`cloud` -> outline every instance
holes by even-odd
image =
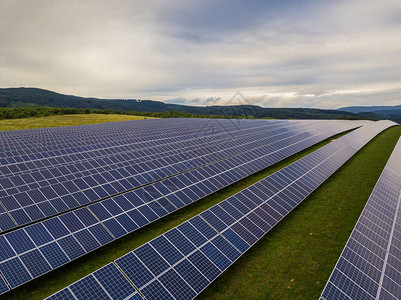
[[[237,91],[241,91],[251,104],[276,107],[288,106],[333,108],[351,105],[378,105],[393,104],[401,100],[398,92],[401,69],[399,36],[401,36],[401,4],[398,0],[376,1],[371,0],[341,1],[236,1],[186,1],[182,0],[162,1],[63,1],[35,0],[27,2],[20,0],[1,0],[0,7],[0,79],[2,87],[17,86],[35,86],[69,94],[110,98],[131,98],[152,99],[191,105],[223,105],[229,103]]]

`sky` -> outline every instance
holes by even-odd
[[[0,87],[38,87],[66,94],[86,97],[148,99],[180,104],[201,105],[255,104],[265,107],[301,107],[334,108],[355,105],[401,105],[401,1],[397,0],[316,0],[251,0],[247,1],[229,0],[171,0],[167,1],[117,0],[112,1],[94,0],[0,0]]]

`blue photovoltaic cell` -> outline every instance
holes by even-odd
[[[21,230],[17,231],[14,231],[7,234],[6,233],[6,238],[13,248],[18,254],[20,254],[30,249],[34,248],[34,244],[25,232]]]
[[[0,214],[0,229],[4,231],[8,230],[15,227],[16,226],[15,224],[9,216],[5,213],[4,214]]]
[[[142,296],[138,293],[136,293],[132,295],[128,298],[126,299],[129,300],[143,300]]]
[[[41,202],[43,203],[39,203],[38,206],[41,210],[46,216],[51,216],[56,214],[57,213],[55,209],[53,208],[49,202]]]
[[[215,206],[210,209],[210,211],[213,213],[227,225],[230,225],[236,221],[235,219],[226,212],[219,206]]]
[[[168,198],[162,198],[158,200],[157,201],[158,205],[164,209],[169,213],[173,212],[174,211],[178,209],[170,203],[167,199]]]
[[[86,207],[74,211],[75,214],[85,226],[89,226],[94,224],[98,222],[97,221],[96,218],[92,215]]]
[[[157,214],[159,218],[164,216],[168,214],[168,211],[167,211],[156,201],[153,202],[148,205],[156,214]]]
[[[20,258],[23,263],[26,267],[32,276],[35,278],[51,270],[51,267],[39,251],[40,250],[35,250],[26,253],[20,256]]]
[[[226,269],[231,265],[231,261],[222,253],[212,244],[209,242],[201,248],[201,251],[222,271]]]
[[[172,269],[169,270],[169,271],[160,276],[159,281],[164,285],[174,298],[179,299],[190,299],[195,298],[196,294],[184,280]]]
[[[145,284],[151,280],[153,276],[143,264],[139,260],[133,253],[128,253],[128,254],[116,260],[116,264],[126,275],[135,285],[137,288],[141,288]]]
[[[195,268],[196,267],[210,280],[208,281],[212,281],[220,275],[221,271],[203,254],[198,250],[199,251],[196,251],[187,258],[194,264]]]
[[[114,299],[124,299],[132,294],[133,294],[137,291],[135,289],[124,276],[116,267],[112,262],[104,267],[93,273],[94,276],[100,283],[110,296]]]
[[[137,225],[141,227],[144,226],[150,222],[137,210],[132,210],[127,213],[130,217]]]
[[[146,244],[142,246],[133,251],[137,256],[148,268],[155,276],[159,275],[161,273],[166,270],[169,266],[166,262],[149,244]]]
[[[4,281],[2,277],[0,275],[0,295],[8,291],[9,291],[9,287],[7,285]]]
[[[102,222],[113,235],[116,238],[120,237],[126,234],[128,232],[114,219],[109,219],[109,220]]]
[[[126,214],[124,214],[117,216],[116,219],[123,227],[127,232],[131,232],[135,231],[138,227],[135,222],[133,222],[131,218]]]
[[[82,246],[85,250],[87,252],[91,251],[99,247],[100,245],[98,241],[93,237],[89,231],[85,229],[75,233],[74,236],[77,240]]]
[[[171,194],[166,197],[175,207],[180,208],[186,205],[174,194]]]
[[[123,212],[121,208],[111,199],[108,199],[102,202],[102,203],[105,208],[114,216]]]
[[[16,201],[14,197],[10,196],[7,196],[2,199],[2,202],[6,209],[10,211],[11,210],[20,208],[20,206],[17,201]]]
[[[95,225],[88,228],[90,229],[88,229],[99,242],[103,245],[104,245],[112,241],[113,239],[113,238],[101,224],[97,224]]]
[[[198,293],[202,291],[209,283],[209,280],[196,269],[192,263],[187,260],[183,260],[183,261],[176,265],[174,268],[189,285]]]
[[[189,220],[189,222],[208,239],[210,239],[217,235],[218,233],[217,231],[210,226],[199,216],[196,216]]]
[[[256,237],[258,239],[260,239],[264,234],[264,232],[251,221],[248,217],[244,217],[238,222]],[[233,227],[234,228],[235,224]]]
[[[241,255],[239,251],[235,248],[225,239],[220,235],[219,235],[211,241],[213,244],[214,245],[232,261],[234,261]]]
[[[76,300],[72,294],[69,289],[66,288],[62,290],[51,296],[45,299],[48,300]]]
[[[169,264],[172,265],[178,262],[179,260],[183,258],[183,256],[167,239],[163,236],[161,236],[151,241],[150,243],[161,256],[165,259],[166,259]]]
[[[50,264],[52,268],[56,268],[68,262],[69,260],[68,258],[61,249],[59,245],[55,242],[51,243],[43,246],[39,249],[40,251]]]
[[[227,228],[227,226],[209,210],[206,211],[200,214],[205,220],[219,232],[220,232]]]
[[[52,218],[43,222],[44,225],[48,230],[54,238],[59,238],[69,234],[69,233],[68,229],[64,226],[58,218]]]
[[[111,215],[104,207],[101,203],[97,203],[90,205],[89,208],[97,217],[100,221],[107,219],[111,217]]]
[[[29,226],[25,229],[28,234],[37,246],[40,246],[44,244],[52,241],[53,239],[46,229],[45,228],[42,223],[40,223]]]
[[[106,293],[95,279],[92,274],[73,284],[69,287],[76,298],[80,300],[86,300],[109,299],[108,295]]]
[[[4,237],[5,236],[0,236],[0,257],[1,261],[3,261],[15,255],[15,253]]]
[[[236,223],[231,227],[233,231],[234,231],[244,240],[250,245],[253,245],[255,242],[256,244],[257,239],[253,234],[240,224],[238,223]]]
[[[135,207],[128,201],[126,197],[129,193],[128,191],[128,193],[114,197],[114,201],[125,211],[127,211]]]
[[[177,227],[188,239],[198,247],[207,241],[205,237],[190,224],[188,223],[183,223]]]
[[[248,219],[252,222],[259,228],[263,231],[263,234],[267,232],[267,231],[271,229],[271,225],[270,225],[257,215],[257,214],[253,212],[248,215]]]
[[[184,255],[188,255],[190,253],[194,250],[195,250],[195,246],[179,231],[175,228],[166,233],[165,235],[167,239],[181,251]]]
[[[31,220],[34,221],[39,220],[45,217],[45,216],[40,210],[37,206],[29,206],[25,208],[25,211]]]
[[[159,218],[158,217],[158,216],[146,205],[139,208],[138,209],[146,218],[147,219],[151,222]]]
[[[7,281],[11,288],[14,288],[33,278],[31,276],[18,258],[14,258],[12,259],[4,262],[0,264],[0,271],[3,275],[4,277]]]
[[[71,209],[75,208],[79,206],[79,203],[70,195],[66,195],[68,196],[65,196],[61,198],[66,205]]]
[[[162,285],[157,280],[152,282],[141,290],[141,292],[147,300],[148,299],[174,299]]]
[[[247,243],[240,237],[234,232],[230,229],[228,229],[222,233],[223,236],[239,250],[242,252],[245,252],[250,247],[248,243]]]
[[[78,243],[73,236],[67,236],[57,241],[59,242],[58,243],[68,256],[71,260],[81,256],[85,254],[85,251]]]
[[[127,199],[134,207],[138,207],[145,203],[142,200],[136,193],[132,192],[129,192],[124,195]]]

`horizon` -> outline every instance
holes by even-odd
[[[247,103],[243,104],[229,104],[225,105],[213,104],[208,105],[196,104],[184,104],[172,103],[166,102],[162,100],[147,99],[135,98],[100,98],[92,96],[84,97],[79,95],[65,94],[61,93],[57,91],[50,90],[37,87],[0,87],[0,89],[36,89],[55,93],[67,96],[71,96],[86,99],[94,99],[107,101],[112,100],[136,101],[152,101],[161,102],[167,104],[172,104],[189,106],[194,107],[201,107],[222,106],[226,106],[247,105],[256,106],[264,108],[277,109],[283,108],[284,109],[293,109],[298,108],[307,109],[330,110],[338,110],[343,108],[352,107],[359,107],[354,105],[335,108],[331,108],[309,107],[301,107],[303,106],[295,107],[288,106],[286,107],[269,107],[263,106],[256,104],[251,104]],[[376,105],[371,106],[369,105],[362,105],[361,107],[375,107]],[[392,106],[397,106],[401,104],[396,104]]]
[[[105,99],[142,99],[193,106],[205,106],[246,104],[272,108],[305,108],[334,109],[350,106],[376,106],[399,105],[401,101],[400,93],[401,63],[399,56],[401,45],[398,41],[401,34],[401,3],[395,0],[379,1],[332,1],[323,3],[317,0],[295,1],[218,1],[186,1],[174,0],[167,3],[160,1],[94,1],[82,2],[36,0],[30,2],[2,0],[0,14],[0,51],[1,83],[7,87],[33,86],[63,94]],[[245,96],[241,99],[234,99],[238,91]]]

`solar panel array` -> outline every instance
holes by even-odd
[[[400,209],[401,177],[401,140],[399,140],[391,155],[366,204],[349,238],[321,295],[321,299],[401,299],[401,213]]]
[[[83,205],[93,201],[173,175],[200,164],[225,157],[215,147],[211,147],[202,138],[188,140],[188,136],[183,135],[179,138],[186,140],[165,143],[170,139],[163,139],[163,144],[142,142],[131,143],[142,136],[135,135],[122,146],[91,150],[81,153],[47,158],[37,159],[30,163],[25,162],[10,164],[10,158],[4,158],[2,163],[9,162],[2,167],[5,176],[13,170],[12,176],[0,179],[3,188],[1,201],[7,212],[0,215],[0,229],[6,230]],[[240,136],[223,144],[223,151],[230,149],[234,154],[243,149],[239,149],[244,143],[247,137],[246,143],[259,141],[251,131],[245,129]],[[218,143],[223,138],[227,139],[229,132],[224,133],[214,137]],[[265,128],[253,127],[265,133],[272,130],[265,123]],[[200,158],[196,157],[201,153],[196,153],[197,148],[202,146],[203,152]],[[175,149],[184,149],[177,154]],[[24,168],[27,173],[21,173]],[[236,151],[232,149],[235,144]],[[282,127],[281,132],[286,130]]]
[[[124,146],[110,147],[103,154],[99,149],[91,150],[81,147],[82,153],[38,159],[31,162],[15,162],[16,158],[26,159],[32,156],[22,155],[2,158],[2,168],[3,177],[0,181],[0,186],[4,188],[0,193],[0,232],[16,228],[120,193],[224,159],[259,149],[265,151],[265,147],[273,142],[285,142],[292,139],[306,138],[317,132],[318,123],[311,124],[296,122],[289,123],[277,122],[262,122],[258,121],[229,127],[226,123],[225,130],[214,129],[215,125],[205,125],[197,130],[205,132],[192,139],[195,129],[181,132],[180,141],[163,138],[163,145],[160,140],[152,143],[134,143],[138,136],[130,137]],[[61,148],[50,153],[56,155],[64,152]],[[209,127],[213,130],[212,134],[208,134]],[[6,144],[3,149],[11,149]],[[107,145],[97,143],[98,147]],[[356,124],[348,125],[349,129]],[[15,155],[21,152],[15,151]],[[5,156],[10,154],[5,152]]]
[[[322,122],[298,122],[279,122],[284,128],[284,132],[289,135],[278,134],[276,129],[269,131],[275,134],[264,133],[270,137],[260,142],[258,147],[251,143],[252,149],[244,149],[239,155],[232,155],[222,159],[139,188],[105,199],[98,200],[91,204],[27,226],[10,231],[0,236],[0,271],[6,280],[10,288],[14,288],[26,282],[38,277],[114,240],[164,216],[182,207],[192,203],[226,186],[337,133],[364,123],[330,121]],[[296,128],[290,132],[288,124],[294,124]],[[220,150],[225,145],[218,145]]]
[[[394,122],[383,121],[365,126],[336,140],[225,200],[145,244],[104,267],[69,286],[48,298],[52,300],[64,295],[74,299],[86,299],[92,293],[102,293],[107,300],[105,294],[114,286],[108,283],[102,284],[96,277],[106,273],[109,268],[116,272],[109,275],[109,282],[117,281],[113,276],[123,279],[125,289],[120,289],[121,293],[110,298],[114,299],[127,299],[143,297],[147,299],[192,299],[200,293],[212,282],[289,213],[313,191],[362,147],[382,130],[394,125]],[[91,282],[90,288],[86,282]]]

